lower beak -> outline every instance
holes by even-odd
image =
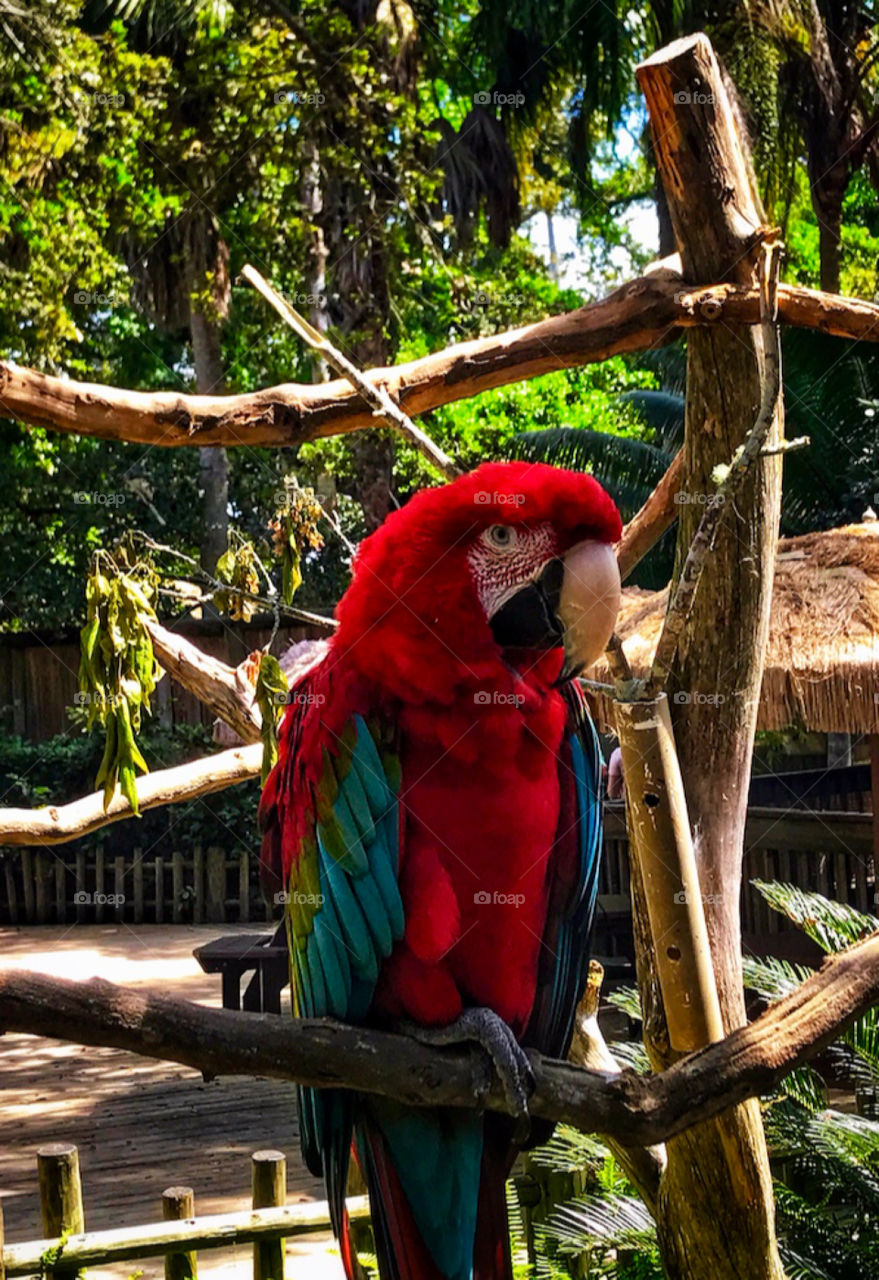
[[[620,579],[615,555],[609,544],[588,540],[574,546],[564,557],[548,562],[538,578],[525,585],[504,603],[491,618],[490,623],[495,640],[504,648],[546,649],[565,646],[566,667],[579,670],[592,664],[604,650],[613,632],[620,603]]]

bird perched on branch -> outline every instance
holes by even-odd
[[[516,1115],[416,1108],[374,1096],[299,1088],[303,1157],[314,1174],[323,1176],[347,1274],[355,1273],[344,1202],[351,1144],[368,1186],[382,1280],[507,1280],[511,1275],[504,1183],[526,1130],[530,1073],[525,1048],[564,1058],[586,975],[600,851],[599,753],[575,674],[599,655],[612,633],[621,589],[612,545],[622,531],[616,507],[594,479],[540,464],[489,463],[441,488],[422,491],[361,544],[327,655],[293,687],[282,726],[279,757],[261,801],[264,870],[286,896],[295,1013],[408,1031],[430,1041],[476,1040],[489,1052]]]

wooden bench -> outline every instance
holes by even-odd
[[[284,924],[274,934],[237,934],[219,938],[194,949],[193,953],[205,973],[221,973],[223,1008],[281,1014],[281,993],[289,981],[289,960]],[[242,1002],[241,987],[242,977],[253,974],[244,991]]]

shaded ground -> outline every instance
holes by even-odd
[[[298,1152],[294,1088],[279,1081],[225,1078],[206,1084],[198,1073],[186,1067],[147,1060],[118,1050],[81,1047],[34,1037],[9,1034],[0,1038],[0,1189],[8,1242],[40,1238],[41,1234],[36,1171],[36,1150],[46,1142],[73,1141],[80,1151],[87,1229],[95,1230],[159,1220],[162,1190],[176,1184],[194,1188],[197,1214],[218,1213],[250,1206],[250,1154],[267,1146],[284,1150],[288,1160],[288,1200],[323,1199],[323,1189],[302,1166]],[[235,932],[237,926],[98,926],[0,928],[0,968],[32,969],[78,980],[98,975],[123,985],[149,986],[208,1005],[220,1005],[219,975],[204,975],[191,955],[193,947],[223,933]],[[339,1280],[343,1273],[329,1236],[288,1243],[288,1274],[299,1280]],[[198,1272],[218,1280],[221,1273],[250,1274],[252,1249],[244,1247],[201,1252]],[[141,1269],[145,1280],[161,1280],[163,1260],[149,1259],[102,1272],[119,1278]]]

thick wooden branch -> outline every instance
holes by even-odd
[[[595,304],[518,329],[457,345],[409,363],[365,373],[367,380],[384,388],[411,417],[498,386],[661,344],[672,338],[677,327],[759,323],[758,290],[735,284],[688,286],[665,270],[637,278]],[[317,384],[286,384],[249,394],[226,396],[187,395],[175,392],[136,392],[56,377],[0,361],[0,411],[10,418],[56,430],[167,447],[214,445],[287,446],[376,425],[372,408],[343,380]],[[780,322],[861,340],[879,341],[879,305],[782,284],[778,298]]]
[[[498,1081],[486,1085],[481,1052],[441,1050],[404,1037],[323,1020],[297,1020],[207,1008],[161,994],[121,988],[97,978],[80,984],[35,973],[10,971],[0,974],[0,1028],[96,1046],[107,1046],[188,1065],[209,1075],[244,1074],[292,1080],[318,1087],[343,1087],[400,1099],[411,1105],[508,1108]],[[658,1144],[747,1098],[767,1092],[784,1075],[828,1045],[858,1016],[879,1001],[879,933],[848,950],[829,959],[799,988],[770,1007],[756,1021],[655,1075],[640,1076],[628,1069],[619,1074],[590,1071],[531,1054],[536,1086],[530,1104],[531,1114],[611,1136],[626,1146]]]
[[[261,742],[214,754],[170,769],[153,772],[138,778],[136,783],[139,807],[143,810],[186,801],[245,781],[259,775],[262,757]],[[33,809],[17,808],[0,808],[0,844],[19,845],[62,843],[88,834],[103,826],[132,816],[131,805],[118,791],[105,813],[101,791],[64,805],[51,805]]]
[[[157,622],[148,621],[145,625],[151,638],[156,659],[169,675],[195,696],[246,742],[259,741],[261,717],[254,699],[254,689],[240,668],[234,668],[204,652],[182,636],[167,629]]]
[[[623,582],[677,518],[679,511],[677,500],[683,472],[683,452],[679,451],[661,480],[640,509],[624,528],[616,552],[621,578]]]

